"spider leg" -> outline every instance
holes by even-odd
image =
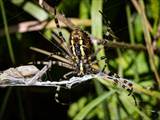
[[[60,38],[60,42],[59,42],[61,45],[67,52],[70,57],[72,56],[72,54],[66,42],[65,38],[63,36],[62,32],[60,30],[58,31],[59,37]],[[56,9],[54,9],[54,14],[55,14],[55,22],[58,29],[60,29],[59,21],[58,20],[56,16],[57,13],[56,11]],[[61,43],[60,42],[61,42]]]
[[[97,59],[92,61],[92,59],[94,59],[98,53],[98,51],[99,53],[102,48],[98,48],[95,52],[86,58],[84,60],[85,65],[88,71],[90,70],[91,71],[87,73],[92,73],[98,71],[96,72],[100,72],[99,67],[96,65],[94,64],[96,64],[100,61],[106,59],[105,55],[104,57],[103,55],[98,61]],[[106,67],[108,65],[105,65],[105,66],[103,69],[107,68]],[[105,60],[105,63],[107,63],[107,60]],[[101,70],[103,71],[105,70]]]
[[[132,94],[132,96],[135,102],[135,106],[138,106],[136,98],[134,94]]]
[[[133,99],[134,99],[136,107],[138,105],[137,102],[135,95],[133,93],[133,88],[129,89],[131,90],[128,89],[129,93],[128,96],[132,95]]]
[[[55,64],[62,67],[68,68],[72,70],[73,70],[75,71],[71,71],[65,74],[63,77],[65,79],[70,78],[68,77],[74,74],[78,74],[77,73],[75,70],[74,66],[70,65],[66,63],[64,63],[60,61],[52,61],[52,64],[56,65]],[[59,100],[59,96],[61,89],[61,88],[69,90],[64,86],[57,86],[56,91],[54,97],[54,98],[56,102],[62,105],[67,105],[70,103],[61,102],[61,100]],[[48,62],[44,61],[38,61],[35,63],[40,64],[48,64]]]
[[[58,34],[52,31],[52,39],[49,40],[52,45],[58,49],[59,49],[62,55],[65,56],[66,56],[68,57],[66,58],[70,58],[67,56],[68,54],[68,53],[64,47],[65,46],[61,46],[61,44],[59,36],[57,35]],[[48,38],[40,32],[38,32],[42,35],[41,36],[47,40],[48,40]],[[59,46],[57,44],[58,42]],[[56,40],[56,44],[55,42]],[[64,54],[65,54],[65,55],[64,55]]]
[[[129,91],[128,97],[129,96],[132,94],[133,90],[133,88],[129,89],[126,90],[128,91]]]
[[[66,79],[70,77],[72,75],[73,77],[73,75],[78,73],[75,71],[71,71],[69,72],[64,75],[63,76],[64,79]]]
[[[54,98],[56,102],[62,105],[69,105],[66,103],[64,103],[59,100],[59,93],[61,89],[61,86],[58,86],[56,89],[56,94],[55,92]]]
[[[48,51],[37,48],[33,47],[30,47],[31,50],[44,54],[58,60],[65,63],[69,64],[73,66],[73,61],[72,63],[71,59],[67,59],[58,55],[53,54],[55,53],[48,52]]]
[[[73,70],[75,70],[74,66],[71,65],[60,61],[52,61],[52,65],[56,65],[66,68]],[[44,65],[48,64],[48,61],[35,61],[33,62],[28,63],[31,64],[39,64],[37,65],[43,64]]]
[[[72,52],[71,54],[69,47],[68,49],[66,41],[62,41],[61,39],[62,39],[58,34],[52,31],[52,38],[54,38],[50,41],[55,41],[60,45],[63,50],[64,54],[65,52],[70,58],[72,56]],[[62,51],[62,50],[61,49],[61,51]]]
[[[56,102],[62,105],[67,105],[71,103],[66,103],[61,101],[59,98],[60,94],[59,96],[61,89],[62,86],[58,86],[56,90],[55,96],[54,97]],[[67,79],[72,75],[73,75],[78,73],[75,71],[71,71],[69,72],[65,74],[64,74],[63,78],[66,79]],[[68,90],[70,89],[64,88],[66,87],[62,87],[67,90],[64,91]],[[61,78],[61,80],[62,80],[62,79]],[[69,93],[70,95],[70,92]],[[70,98],[70,97],[69,96],[69,98]]]
[[[137,101],[135,95],[133,93],[133,84],[130,82],[126,80],[123,80],[121,83],[121,85],[125,90],[126,88],[129,93],[128,96],[130,96],[131,95],[135,103],[135,106],[139,105],[137,103]],[[119,75],[118,77],[120,78]]]

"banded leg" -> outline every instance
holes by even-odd
[[[55,65],[55,64],[59,66],[64,67],[70,69],[75,71],[73,71],[69,72],[64,75],[63,78],[66,79],[71,75],[74,74],[78,73],[76,72],[74,66],[72,66],[66,63],[64,63],[60,61],[52,61],[52,64]],[[68,89],[64,86],[58,86],[56,89],[54,97],[56,102],[63,105],[67,105],[70,103],[65,103],[60,101],[59,98],[59,94],[61,90],[61,88],[66,89],[65,91],[68,90],[70,89]],[[40,64],[44,64],[42,65],[47,64],[49,63],[45,61],[44,61],[37,61],[33,63]]]
[[[58,30],[58,33],[60,38],[60,42],[57,41],[58,43],[61,44],[61,45],[66,51],[71,58],[72,54],[71,52],[70,49],[68,49],[69,48],[66,42],[66,40],[64,39],[62,32],[60,30]],[[54,9],[54,14],[55,14],[55,22],[58,29],[60,29],[60,25],[59,25],[59,22],[56,16],[56,9]],[[60,43],[61,42],[61,43]]]
[[[66,105],[70,104],[70,102],[68,103],[61,102],[59,99],[59,94],[61,90],[61,87],[63,86],[58,86],[56,90],[55,96],[54,97],[56,102],[62,105]],[[62,77],[65,79],[69,78],[70,75],[74,76],[73,75],[78,73],[74,71],[73,71],[71,71],[67,73]],[[67,92],[65,91],[70,89],[67,89],[64,87],[62,88],[67,90],[64,91]],[[70,98],[70,97],[69,96],[69,98]]]
[[[63,57],[56,55],[54,53],[41,49],[33,47],[30,47],[30,49],[39,53],[44,54],[51,57],[52,58],[56,59],[63,62],[68,64],[73,65],[73,61],[72,63],[71,59],[67,59]]]
[[[60,61],[52,61],[52,65],[58,65],[58,66],[67,68],[73,70],[75,70],[74,66],[71,65]],[[28,64],[34,64],[43,65],[41,64],[45,65],[48,64],[48,61],[34,61],[36,62],[31,62]]]
[[[55,92],[54,98],[56,102],[62,105],[69,105],[66,103],[64,103],[59,100],[59,94],[61,87],[62,86],[58,86],[56,89],[56,94]]]
[[[136,98],[133,93],[133,85],[129,80],[120,78],[117,74],[113,73],[111,73],[110,71],[109,76],[112,76],[112,78],[110,79],[114,80],[115,83],[121,86],[121,87],[125,89],[129,92],[128,96],[132,95],[130,96],[132,96],[134,101],[135,101],[135,105],[137,106],[138,105],[136,99]]]

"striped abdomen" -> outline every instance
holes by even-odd
[[[90,54],[91,50],[91,45],[90,40],[87,34],[81,30],[77,29],[75,29],[75,30],[71,32],[70,40],[71,50],[73,55],[73,59],[75,62],[78,69],[78,75],[84,75],[86,70],[84,69],[86,69],[84,64],[88,64],[88,58],[91,53]]]

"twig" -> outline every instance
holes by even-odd
[[[37,31],[41,30],[45,28],[48,29],[55,28],[56,26],[55,22],[54,21],[54,20],[46,20],[42,22],[36,21],[27,21],[19,23],[16,25],[9,26],[9,33],[11,33],[9,34],[18,32],[22,33],[26,32]],[[91,20],[87,19],[81,19],[73,18],[69,18],[69,20],[77,26],[83,25],[86,26],[91,26]],[[4,33],[4,29],[0,29],[0,36],[2,36],[6,33]],[[60,26],[65,27],[67,26],[64,23],[60,22]]]
[[[153,71],[157,81],[159,88],[160,86],[160,79],[159,74],[156,67],[155,62],[155,58],[153,48],[151,41],[151,39],[148,27],[146,27],[147,23],[147,17],[146,17],[144,9],[145,9],[144,6],[143,1],[141,1],[139,2],[140,6],[141,13],[140,14],[142,17],[141,21],[142,20],[144,35],[146,44],[149,57],[149,62],[151,66],[152,71]]]
[[[142,14],[141,11],[142,13],[141,8],[137,0],[131,0],[132,3],[139,14]],[[145,18],[146,24],[149,31],[152,32],[152,28],[148,20]]]
[[[133,44],[129,44],[121,42],[117,42],[113,41],[114,42],[110,41],[105,40],[106,44],[103,46],[114,48],[118,48],[127,49],[131,49],[139,51],[143,50],[141,51],[146,51],[147,49],[144,45],[140,44],[135,44],[137,45]]]

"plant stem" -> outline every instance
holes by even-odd
[[[4,25],[5,33],[8,46],[10,57],[13,64],[15,64],[15,59],[12,46],[10,37],[8,27],[6,16],[3,3],[3,0],[0,0],[0,4],[2,15],[2,17]]]
[[[140,16],[141,14],[141,19],[143,26],[144,35],[147,49],[149,57],[149,62],[151,66],[152,71],[153,71],[157,81],[159,88],[160,86],[160,77],[159,77],[157,69],[156,68],[155,61],[154,57],[155,59],[153,48],[151,42],[151,38],[148,28],[146,27],[147,25],[147,17],[146,17],[144,9],[145,9],[144,6],[144,4],[142,0],[139,1],[141,12]]]

